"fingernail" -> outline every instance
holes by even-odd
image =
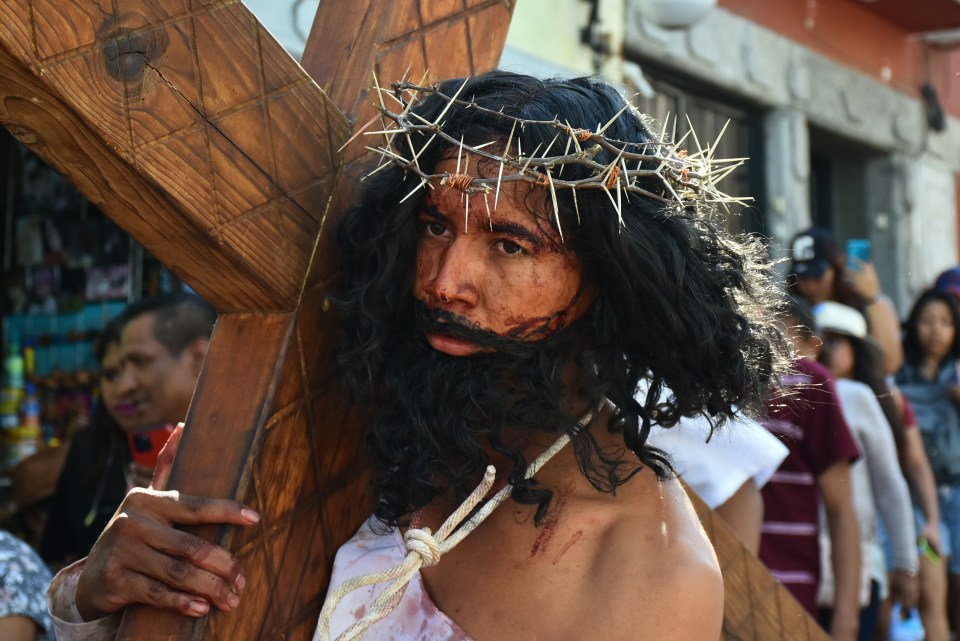
[[[246,584],[245,577],[240,573],[235,580],[235,584],[238,590],[243,590]]]
[[[239,605],[240,601],[239,597],[235,594],[231,593],[228,597],[227,602],[231,609],[235,608]]]
[[[241,509],[241,513],[244,519],[253,524],[259,522],[260,516],[257,512],[249,508],[245,507]]]
[[[189,608],[191,612],[198,614],[206,614],[209,609],[209,605],[205,601],[199,600],[191,600]]]

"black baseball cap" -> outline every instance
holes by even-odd
[[[828,268],[838,263],[840,258],[838,246],[831,232],[825,229],[814,227],[800,233],[793,239],[790,246],[792,259],[792,273],[801,278],[819,278]]]

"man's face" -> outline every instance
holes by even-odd
[[[797,277],[797,288],[798,292],[813,304],[825,301],[830,300],[833,294],[836,270],[831,266],[826,269],[823,274],[816,278],[802,277]]]
[[[419,216],[421,228],[414,296],[429,309],[447,313],[463,325],[517,340],[536,340],[557,331],[582,315],[591,304],[593,298],[583,292],[580,261],[562,242],[547,220],[534,216],[524,205],[523,198],[531,187],[526,182],[503,183],[496,212],[492,211],[493,195],[488,196],[490,219],[482,195],[471,195],[468,219],[464,192],[439,185],[428,193]],[[467,340],[429,329],[426,339],[434,349],[453,356],[469,356],[486,350]],[[456,172],[455,160],[443,160],[435,168],[434,173]]]
[[[184,419],[190,403],[197,380],[202,359],[193,344],[186,347],[180,355],[174,355],[154,337],[154,314],[146,313],[129,322],[122,331],[120,348],[121,354],[119,371],[116,385],[118,420],[125,429],[145,429],[178,422]]]

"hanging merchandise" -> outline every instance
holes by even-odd
[[[24,361],[21,354],[18,341],[12,339],[8,344],[7,352],[4,361],[4,369],[3,386],[0,390],[0,428],[5,430],[14,429],[19,426],[19,413],[23,397],[24,377]]]

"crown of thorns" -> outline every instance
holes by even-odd
[[[559,120],[535,120],[519,118],[483,107],[473,101],[459,98],[467,81],[452,95],[446,95],[436,86],[403,81],[392,83],[390,90],[381,88],[375,78],[375,89],[379,99],[378,114],[354,135],[383,135],[384,145],[365,147],[380,157],[378,166],[367,177],[388,166],[396,166],[419,177],[419,183],[399,201],[405,201],[424,187],[433,188],[435,184],[463,191],[468,213],[470,195],[482,195],[489,218],[490,212],[488,197],[493,192],[495,211],[502,182],[524,181],[549,190],[558,231],[560,226],[556,190],[571,189],[578,221],[577,190],[598,189],[606,193],[622,224],[622,202],[633,194],[683,208],[705,204],[741,204],[748,199],[728,196],[716,186],[747,158],[717,159],[714,153],[726,129],[726,124],[713,144],[702,147],[691,125],[679,141],[669,142],[665,125],[658,139],[641,142],[621,141],[604,134],[632,106],[628,101],[606,124],[598,124],[596,130],[577,128]],[[443,119],[453,105],[512,122],[508,141],[492,141],[478,145],[465,144],[443,130]],[[438,140],[458,149],[455,173],[428,173],[421,168],[419,159],[427,148]],[[545,149],[540,145],[529,154],[522,152],[519,135],[514,145],[514,132],[529,125],[545,126],[557,132]],[[445,101],[446,105],[432,122],[417,113],[413,108],[431,93]],[[470,154],[498,164],[497,177],[481,177],[467,173]],[[561,178],[562,168],[570,165],[586,166],[590,175],[573,180]],[[596,160],[603,150],[609,152],[614,159],[606,164]],[[414,134],[428,137],[418,151],[413,143]],[[662,194],[650,191],[652,177],[662,185]],[[377,131],[366,131],[379,117],[384,127]],[[691,153],[681,147],[689,138],[697,150]],[[388,108],[385,97],[398,105],[395,109]],[[502,154],[486,149],[496,144]],[[409,148],[409,157],[399,152]]]

